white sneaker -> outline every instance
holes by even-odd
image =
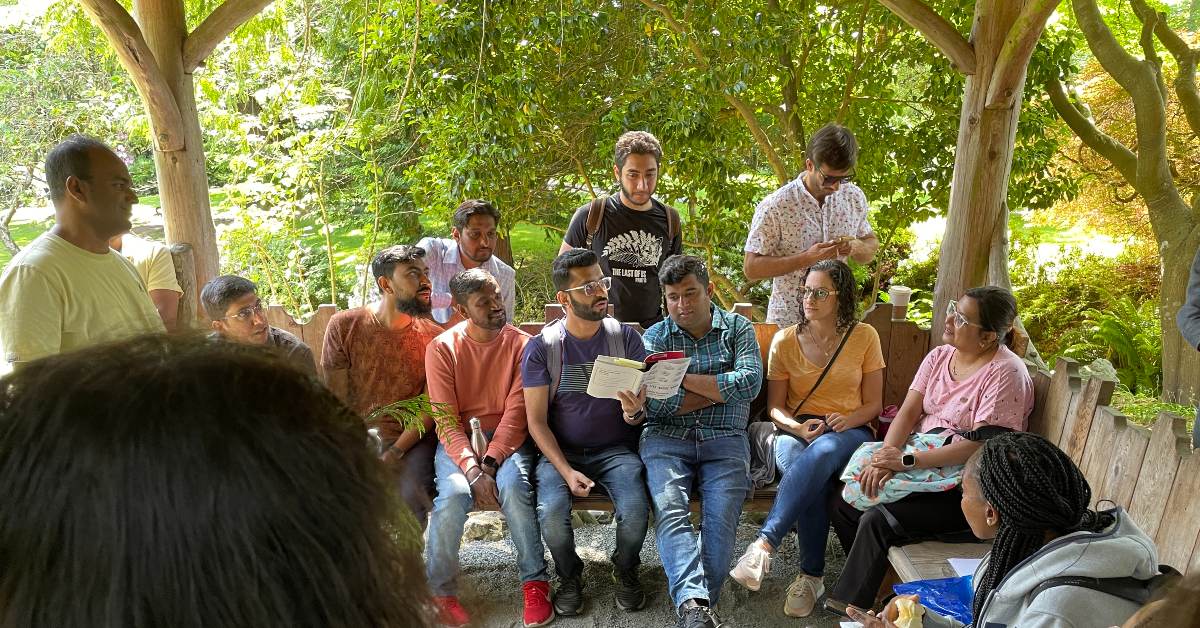
[[[744,587],[752,591],[759,591],[763,578],[770,572],[771,555],[758,541],[754,541],[748,547],[735,566],[730,572],[730,576]]]
[[[784,607],[784,614],[791,617],[808,617],[813,611],[817,601],[825,592],[822,578],[815,577],[800,573],[788,587]]]

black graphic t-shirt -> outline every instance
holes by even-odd
[[[657,274],[662,261],[671,255],[683,252],[681,234],[676,234],[673,241],[664,247],[668,232],[667,210],[657,199],[653,199],[651,208],[644,211],[634,210],[621,203],[618,195],[612,195],[606,201],[604,218],[593,239],[591,249],[598,254],[603,271],[612,277],[613,286],[609,296],[617,319],[626,322],[637,322],[645,328],[662,319],[662,294]],[[565,237],[566,244],[579,248],[586,247],[588,203],[575,211]]]

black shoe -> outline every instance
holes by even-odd
[[[636,568],[628,570],[613,569],[613,578],[616,585],[615,598],[617,606],[626,613],[641,610],[646,605],[646,596],[643,590]]]
[[[579,614],[583,605],[583,584],[581,578],[577,576],[573,578],[560,579],[558,587],[553,597],[553,604],[556,614],[563,616],[574,616]]]
[[[678,608],[679,619],[677,624],[678,628],[722,628],[722,624],[714,611],[705,604],[693,599],[687,601]]]

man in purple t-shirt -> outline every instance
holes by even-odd
[[[526,345],[522,369],[529,432],[543,454],[536,469],[538,512],[542,535],[554,559],[559,585],[553,600],[558,615],[578,615],[583,605],[582,562],[576,553],[571,521],[572,495],[587,496],[597,484],[612,500],[617,524],[616,549],[613,555],[616,605],[628,612],[643,609],[646,599],[638,577],[639,555],[647,532],[648,506],[643,466],[636,447],[641,424],[645,419],[644,394],[623,393],[623,401],[595,398],[585,393],[596,356],[611,355],[606,318],[610,277],[604,276],[595,253],[587,249],[573,249],[562,253],[554,261],[552,273],[558,302],[566,309],[566,319],[551,324]],[[641,361],[647,354],[637,331],[620,325],[621,339],[614,338],[615,347],[624,346],[624,357]],[[561,366],[556,390],[551,394],[552,381],[547,350],[557,337]]]

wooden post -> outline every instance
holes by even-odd
[[[183,292],[180,298],[177,316],[177,324],[180,330],[195,328],[200,321],[203,309],[199,307],[199,293],[201,286],[197,286],[193,249],[189,244],[181,243],[169,246],[177,280]]]

